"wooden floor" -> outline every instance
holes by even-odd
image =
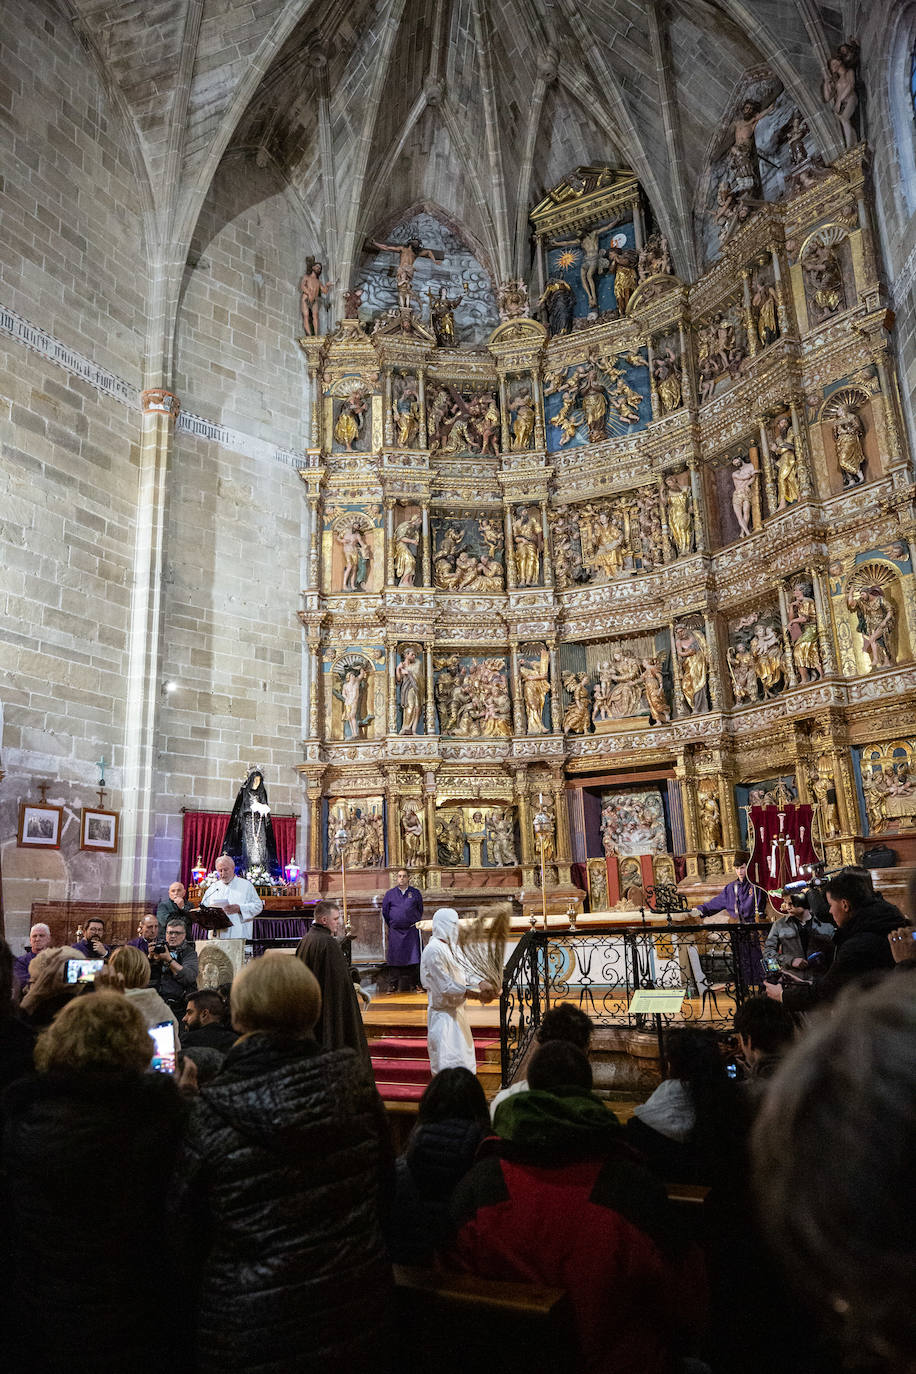
[[[367,1033],[371,1035],[371,1028],[377,1027],[381,1030],[400,1025],[409,1025],[425,1031],[427,1020],[427,995],[424,991],[415,993],[375,994],[369,1007],[364,1010],[363,1018]],[[466,1009],[472,1029],[492,1029],[498,1038],[500,1020],[498,1000],[486,1006],[473,1002],[466,1003]]]

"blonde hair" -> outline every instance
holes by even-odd
[[[317,1023],[321,1005],[321,992],[316,978],[301,960],[293,957],[263,956],[246,965],[233,981],[230,996],[233,1028],[242,1033],[261,1031],[277,1034],[309,1035]]]
[[[29,1014],[42,1002],[68,989],[74,993],[78,990],[77,986],[68,984],[66,978],[66,964],[71,959],[80,960],[85,957],[81,951],[72,947],[49,947],[39,952],[32,960],[29,966],[30,983],[28,991],[22,1000],[21,1009]]]
[[[41,1074],[54,1070],[134,1071],[140,1073],[147,1069],[154,1051],[154,1046],[141,1013],[122,993],[94,992],[74,999],[64,1007],[38,1039],[34,1053],[35,1066]]]
[[[150,981],[151,971],[149,959],[137,946],[125,945],[117,948],[109,957],[108,968],[122,976],[125,988],[135,989],[148,987]]]

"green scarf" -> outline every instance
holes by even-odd
[[[499,1136],[525,1152],[570,1157],[602,1156],[613,1150],[621,1138],[621,1129],[615,1116],[598,1097],[578,1087],[560,1087],[551,1092],[532,1090],[516,1093],[506,1099],[498,1106],[494,1120],[494,1129]]]

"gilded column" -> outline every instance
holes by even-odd
[[[812,466],[806,428],[800,422],[797,402],[793,398],[790,402],[791,423],[796,451],[801,495],[803,499],[809,499],[813,496]]]
[[[515,793],[518,815],[521,850],[521,861],[523,866],[531,866],[535,861],[531,810],[526,769],[518,769],[515,774]],[[528,881],[533,881],[533,874]]]
[[[500,412],[501,420],[501,450],[503,454],[508,454],[511,448],[510,441],[509,403],[507,379],[505,373],[500,372],[499,379]]]
[[[311,891],[313,882],[322,868],[321,838],[321,806],[322,792],[320,783],[316,785],[310,784],[307,789],[307,795],[309,806],[308,847],[308,886]]]
[[[386,522],[386,556],[385,561],[386,587],[395,587],[394,552],[395,511],[397,504],[392,498],[385,498]]]
[[[757,419],[759,429],[761,448],[761,464],[769,514],[775,514],[778,506],[778,498],[770,454],[769,441],[765,416],[759,415]]]
[[[750,274],[747,268],[741,269],[743,300],[743,312],[750,355],[755,356],[759,349],[759,341],[753,311],[750,284]]]
[[[431,537],[429,513],[429,501],[423,501],[421,508],[422,568],[422,584],[426,587],[432,586],[432,574],[431,570],[432,562]]]
[[[542,533],[542,583],[544,587],[549,588],[553,587],[554,582],[552,564],[550,553],[549,528],[547,510],[547,502],[545,497],[540,503],[540,510]]]
[[[514,590],[517,586],[517,581],[512,524],[512,514],[511,505],[507,503],[504,513],[505,537],[505,558],[507,587]]]
[[[658,418],[660,414],[659,398],[657,388],[657,379],[654,367],[654,353],[651,336],[642,341],[646,349],[650,388],[651,413],[653,419]]]
[[[535,412],[534,445],[537,450],[546,450],[546,430],[545,405],[540,375],[538,370],[533,370],[531,374],[532,399],[534,404]]]
[[[776,583],[782,627],[782,633],[784,649],[784,655],[789,685],[793,688],[798,686],[799,682],[792,649],[792,640],[788,625],[789,619],[789,613],[785,585],[781,579]]]
[[[425,369],[421,367],[417,370],[418,384],[419,433],[418,442],[418,448],[428,448],[426,404],[425,379]]]
[[[723,834],[723,847],[727,850],[734,850],[739,848],[739,835],[735,807],[733,781],[731,773],[723,768],[720,772],[718,778],[719,800]]]
[[[704,612],[704,625],[706,637],[708,654],[708,670],[709,692],[712,710],[717,711],[722,710],[724,705],[722,687],[719,670],[718,642],[714,622],[709,613]]]
[[[832,675],[837,673],[837,663],[834,649],[829,601],[824,592],[823,581],[823,573],[816,567],[812,567],[809,571],[817,616],[818,645],[822,664],[825,675]]]
[[[425,681],[426,685],[425,700],[425,726],[427,735],[432,736],[436,734],[436,715],[435,710],[433,640],[429,639],[424,641],[425,659]]]
[[[696,551],[702,553],[709,552],[709,546],[701,479],[695,458],[688,461],[693,509],[693,519]]]
[[[688,339],[684,328],[683,319],[679,319],[678,324],[680,355],[682,403],[685,407],[693,403],[694,395],[692,388],[690,369],[690,358],[688,346]]]
[[[309,738],[316,740],[319,736],[319,727],[321,703],[321,690],[322,662],[318,640],[309,638],[308,645],[311,656],[311,675],[309,701]]]
[[[388,692],[387,723],[387,731],[388,735],[395,735],[397,728],[397,685],[396,680],[397,652],[396,645],[390,643],[387,647],[387,688]]]
[[[890,454],[889,470],[908,462],[907,455],[901,440],[901,428],[897,400],[898,396],[896,376],[886,365],[887,349],[883,347],[874,347],[872,351],[873,360],[877,371],[883,412],[887,447]]]
[[[669,628],[673,685],[672,717],[680,718],[688,714],[682,692],[682,683],[679,658],[677,654],[674,622],[669,622]]]
[[[777,309],[780,331],[783,336],[789,332],[790,326],[784,280],[778,250],[771,248],[770,253],[774,276],[774,286],[777,298]]]
[[[526,734],[518,650],[518,641],[513,639],[510,643],[513,719],[513,731],[518,738]]]
[[[666,497],[667,488],[665,484],[666,474],[660,473],[657,481],[659,510],[659,514],[662,532],[662,540],[663,562],[668,563],[674,560],[675,551],[672,543],[668,521],[668,509]]]
[[[561,712],[560,679],[557,648],[554,643],[549,646],[550,660],[550,673],[551,689],[550,710],[551,726],[552,732],[556,734],[561,733],[562,727]]]
[[[319,447],[321,440],[320,410],[323,400],[318,380],[318,369],[310,367],[308,371],[310,388],[310,448],[316,451]]]
[[[320,497],[310,493],[308,499],[311,537],[310,538],[308,564],[308,584],[310,590],[320,590],[320,560],[322,537],[320,509]]]
[[[394,446],[394,432],[392,408],[392,380],[390,370],[385,370],[383,389],[383,399],[384,409],[383,428],[384,442],[386,446],[390,447]]]
[[[434,888],[439,887],[440,879],[436,838],[436,774],[432,770],[425,774],[424,784],[425,796],[426,835],[428,859],[426,880],[429,887]]]

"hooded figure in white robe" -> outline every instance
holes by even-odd
[[[428,993],[428,1049],[432,1073],[451,1067],[463,1067],[475,1074],[476,1064],[474,1044],[465,1005],[468,995],[474,996],[477,990],[468,986],[467,971],[458,951],[459,916],[453,908],[441,908],[434,912],[431,937],[422,955],[420,967],[421,983]]]

